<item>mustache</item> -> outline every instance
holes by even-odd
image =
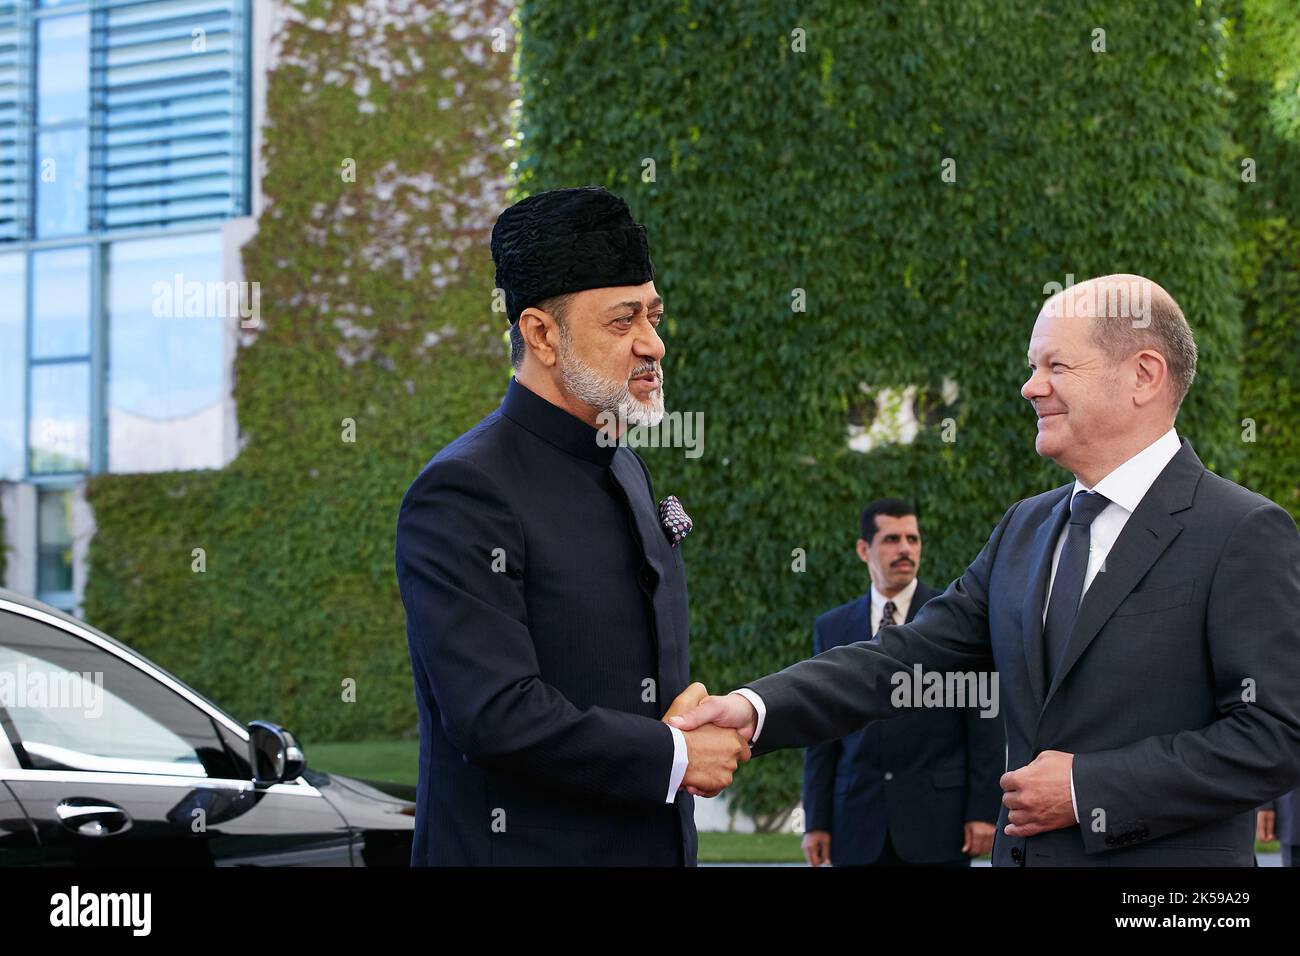
[[[628,377],[629,381],[643,375],[650,373],[655,373],[662,383],[664,377],[662,370],[655,362],[647,365],[638,366]]]

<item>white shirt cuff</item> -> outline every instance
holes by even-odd
[[[1074,786],[1072,766],[1070,772],[1070,782],[1072,805],[1076,824],[1080,822]]]
[[[674,757],[667,795],[665,802],[670,804],[674,803],[688,766],[688,753],[684,733],[677,728],[670,725],[666,725],[672,734],[674,746]]]
[[[747,688],[742,688],[732,692],[744,697],[754,706],[757,716],[756,728],[750,744],[757,742],[763,726],[765,718],[765,706],[760,696],[753,691]]]

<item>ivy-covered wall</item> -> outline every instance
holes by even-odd
[[[264,187],[267,201],[255,239],[242,251],[245,277],[261,284],[261,323],[238,356],[235,394],[244,449],[224,471],[97,477],[88,488],[98,527],[89,554],[86,618],[184,676],[241,718],[282,721],[305,741],[416,735],[416,713],[392,553],[397,509],[406,487],[433,453],[496,406],[508,378],[503,316],[491,311],[493,279],[487,236],[498,212],[507,204],[513,35],[507,4],[388,4],[311,0],[284,8],[278,63],[269,80]],[[355,679],[355,704],[342,701],[348,678]],[[506,31],[494,52],[492,30]]]
[[[1195,329],[1201,352],[1200,374],[1178,422],[1208,466],[1226,473],[1240,458],[1236,411],[1241,331],[1231,260],[1236,174],[1224,80],[1225,32],[1214,2],[1112,0],[1068,5],[981,0],[872,4],[758,2],[734,6],[681,2],[668,9],[608,0],[577,0],[567,4],[530,3],[521,8],[522,184],[528,191],[595,181],[620,192],[648,228],[667,320],[666,391],[669,407],[704,413],[705,454],[690,460],[679,450],[645,450],[659,494],[677,494],[697,524],[685,548],[692,608],[692,672],[719,693],[809,654],[816,614],[863,593],[870,579],[853,551],[860,507],[879,495],[902,495],[918,502],[926,544],[921,575],[940,587],[961,572],[1012,501],[1064,482],[1066,474],[1034,454],[1034,417],[1018,390],[1027,376],[1025,350],[1046,282],[1131,271],[1153,277],[1176,295]],[[884,445],[865,454],[848,450],[845,433],[868,392],[917,384],[936,398],[943,378],[956,380],[959,398],[934,416],[954,419],[948,442],[937,422],[909,444]],[[772,814],[797,798],[800,753],[787,751],[747,764],[732,790],[745,810]],[[806,312],[791,311],[796,288],[806,295]]]
[[[1300,394],[1296,377],[1300,374],[1300,7],[1292,0],[1246,0],[1233,5],[1234,20],[1231,71],[1240,160],[1249,165],[1239,170],[1239,283],[1245,295],[1243,314],[1246,342],[1241,389],[1241,419],[1245,453],[1238,481],[1280,503],[1300,521]]]

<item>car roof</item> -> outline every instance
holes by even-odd
[[[8,601],[43,613],[57,618],[79,629],[90,632],[97,637],[117,647],[133,658],[143,662],[183,688],[189,693],[202,700],[206,706],[218,712],[246,732],[247,728],[245,724],[237,719],[208,696],[198,691],[189,684],[156,663],[137,650],[109,635],[85,621],[27,595],[0,587],[0,601]]]

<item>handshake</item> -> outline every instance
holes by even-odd
[[[694,682],[674,699],[661,721],[682,731],[686,741],[688,764],[681,786],[695,796],[713,797],[731,784],[733,775],[739,764],[750,759],[750,742],[754,736],[757,717],[752,704],[743,696],[735,694],[724,697],[710,696],[702,683]]]

